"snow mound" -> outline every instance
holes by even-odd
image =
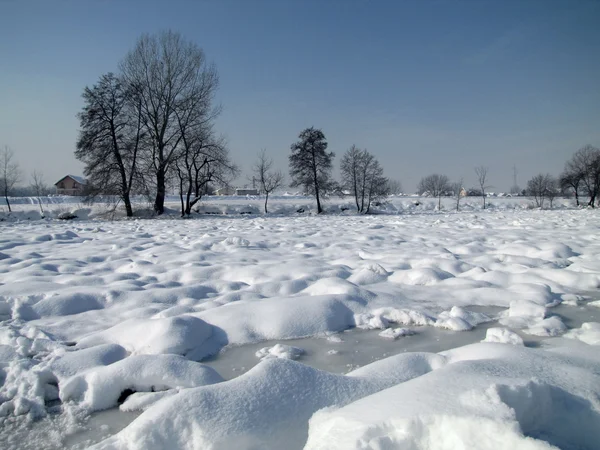
[[[469,331],[479,324],[491,321],[492,318],[485,314],[466,310],[460,307],[455,306],[449,311],[445,311],[440,314],[435,324],[436,327],[444,328],[456,331]]]
[[[352,310],[347,305],[353,301],[343,301],[335,296],[306,296],[287,298],[270,298],[252,302],[239,301],[205,311],[196,315],[224,332],[222,345],[233,344],[241,344],[266,340],[274,340],[298,338],[330,332],[344,331],[354,325]]]
[[[389,274],[381,265],[374,263],[365,266],[359,270],[353,273],[347,280],[358,285],[365,285],[377,283],[385,281],[389,275]]]
[[[588,322],[582,324],[581,328],[577,329],[573,329],[564,334],[563,337],[572,339],[576,339],[586,343],[590,345],[600,345],[600,323],[594,322]]]
[[[177,395],[164,399],[146,411],[120,433],[96,445],[94,449],[108,449],[149,450],[169,448],[184,449],[212,448],[246,450],[262,448],[269,449],[301,449],[306,439],[309,418],[318,410],[333,405],[344,405],[390,386],[406,378],[406,372],[400,371],[401,380],[394,371],[389,377],[372,377],[335,375],[315,369],[294,361],[274,358],[263,361],[243,375],[230,381],[194,389],[188,389]]]
[[[389,281],[396,283],[410,285],[421,285],[428,286],[436,284],[446,279],[454,277],[453,275],[440,269],[428,268],[414,268],[416,269],[411,269],[394,272],[389,278]]]
[[[517,334],[505,328],[496,327],[490,328],[486,331],[486,338],[481,342],[499,343],[503,343],[515,345],[524,345],[523,339]]]
[[[296,360],[304,353],[304,349],[283,344],[276,344],[275,346],[269,347],[265,347],[256,352],[256,357],[262,360],[274,358],[278,358]]]
[[[435,370],[340,408],[328,408],[317,412],[310,420],[308,440],[304,448],[308,450],[325,450],[371,448],[429,450],[448,450],[458,448],[488,450],[509,450],[513,449],[542,450],[561,448],[589,448],[590,443],[600,442],[600,410],[597,399],[600,392],[600,360],[591,358],[589,354],[576,347],[571,347],[566,351],[546,351],[518,346],[481,343],[444,352],[448,362]],[[442,402],[440,398],[452,398],[453,402]]]
[[[221,242],[222,245],[230,247],[248,247],[251,243],[246,239],[239,237],[229,237],[227,238]]]
[[[115,406],[122,394],[128,390],[132,392],[145,392],[162,391],[175,388],[188,388],[218,383],[224,379],[213,369],[200,363],[194,362],[177,355],[138,355],[129,357],[110,365],[91,369],[82,374],[73,377],[60,384],[60,397],[63,402],[70,401],[78,401],[78,406],[90,411],[102,410]]]
[[[528,328],[522,331],[531,335],[551,337],[555,337],[560,335],[567,331],[567,327],[560,318],[561,317],[553,316],[536,322]]]
[[[155,319],[132,319],[124,321],[113,327],[103,331],[86,336],[78,342],[77,348],[86,348],[102,344],[111,343],[118,344],[133,354],[165,354],[169,353],[185,355],[194,351],[195,355],[202,354],[203,345],[212,334],[212,327],[202,320],[196,317],[187,315],[174,317]]]
[[[38,302],[32,306],[33,311],[40,316],[60,316],[73,315],[92,310],[102,309],[103,305],[102,296],[78,293],[71,294],[61,294],[48,297]]]

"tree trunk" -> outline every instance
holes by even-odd
[[[164,167],[160,167],[157,171],[156,177],[157,183],[157,191],[154,205],[154,209],[157,214],[160,215],[164,213],[165,189],[165,171]]]
[[[9,212],[12,212],[10,204],[7,193],[5,193],[5,198],[8,208]]]
[[[578,191],[575,187],[574,191],[576,202],[576,206],[580,206],[579,201]]]
[[[441,194],[438,198],[438,210],[441,210]]]
[[[129,195],[130,194],[126,193],[123,196],[124,206],[125,204],[126,213],[127,217],[132,217],[133,215],[132,207]]]
[[[266,193],[264,209],[265,209],[265,214],[267,214],[268,213],[267,206],[269,193],[267,191]]]
[[[485,211],[486,207],[486,200],[485,193],[482,194],[483,202],[483,208]]]

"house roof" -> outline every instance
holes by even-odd
[[[56,185],[61,182],[67,178],[71,178],[72,179],[78,183],[82,185],[88,184],[87,183],[87,182],[84,178],[80,176],[78,176],[70,175],[70,174],[65,176],[56,182],[55,185]]]

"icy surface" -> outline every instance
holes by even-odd
[[[97,209],[62,204],[79,217],[68,222],[51,219],[67,211],[50,208],[46,220],[17,202],[15,214],[1,216],[0,239],[0,448],[34,448],[51,424],[62,423],[46,447],[66,447],[87,423],[100,425],[84,446],[108,437],[126,425],[101,427],[98,417],[127,422],[144,412],[119,434],[98,445],[102,448],[191,448],[193,441],[209,448],[333,448],[338,435],[341,448],[356,448],[361,442],[373,448],[428,448],[428,441],[447,449],[455,441],[468,448],[492,446],[481,434],[502,436],[501,443],[514,448],[547,448],[547,444],[577,448],[597,437],[598,392],[591,385],[598,370],[600,259],[600,213],[592,210],[529,211],[525,200],[495,201],[485,213],[467,202],[463,214],[437,212],[431,199],[417,207],[410,199],[398,198],[367,217],[341,212],[340,204],[328,204],[328,216],[314,216],[307,199],[292,197],[273,200],[273,216],[263,216],[251,200],[210,200],[199,209],[226,215],[198,215],[192,221],[169,218],[104,221]],[[559,423],[567,407],[578,408],[588,416]],[[436,353],[485,339],[485,343],[440,354]],[[354,415],[355,405],[364,405],[365,415]]]

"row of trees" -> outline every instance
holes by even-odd
[[[0,188],[1,194],[4,198],[8,208],[9,212],[12,212],[9,196],[13,195],[17,191],[16,184],[22,181],[22,173],[18,163],[15,159],[14,153],[10,147],[4,146],[0,151]],[[42,172],[34,170],[30,175],[30,179],[29,186],[20,188],[20,194],[23,195],[36,197],[42,214],[43,214],[43,207],[41,197],[49,194],[52,190],[46,185]]]
[[[536,207],[543,207],[547,199],[551,209],[555,199],[560,196],[574,196],[577,206],[580,206],[582,197],[587,197],[587,206],[592,207],[597,206],[600,195],[600,149],[587,145],[574,153],[571,159],[566,162],[564,170],[559,177],[541,173],[531,178],[527,183],[527,189],[522,191],[521,194],[533,197]],[[446,175],[432,174],[421,179],[418,186],[417,193],[421,195],[429,195],[438,199],[438,208],[441,208],[441,196],[452,196],[456,198],[456,207],[458,211],[461,198],[465,193],[461,180],[452,184]],[[488,186],[488,169],[483,166],[475,168],[478,185],[476,192],[483,198],[483,208],[486,209],[486,202],[487,190],[492,186]],[[520,190],[515,187],[510,189],[516,193]]]

